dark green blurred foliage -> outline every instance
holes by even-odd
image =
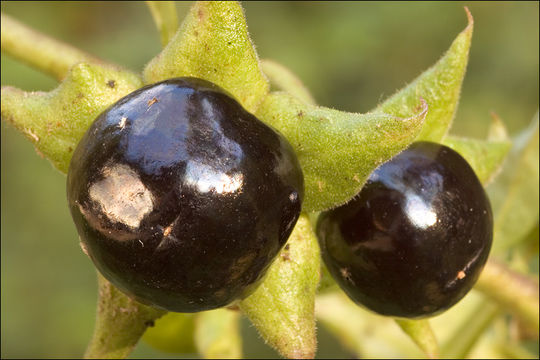
[[[512,135],[528,124],[538,107],[539,2],[244,2],[250,32],[261,58],[271,58],[287,66],[301,78],[320,104],[347,111],[366,112],[411,80],[437,60],[466,25],[464,6],[468,6],[476,20],[469,65],[452,133],[484,138],[492,111],[501,116]],[[80,357],[90,337],[93,326],[96,297],[96,280],[93,266],[79,248],[76,232],[70,218],[65,199],[65,177],[38,155],[24,137],[2,122],[1,127],[1,357]],[[159,36],[144,2],[18,2],[2,1],[2,11],[34,28],[100,57],[138,71],[160,50]],[[1,62],[1,83],[28,90],[51,90],[57,85],[53,79],[2,55]],[[247,321],[242,321],[246,357],[278,356],[263,344]],[[319,357],[351,357],[321,328]],[[141,344],[132,357],[163,356]],[[177,7],[181,20],[190,3],[180,2]]]

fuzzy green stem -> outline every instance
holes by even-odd
[[[97,313],[94,333],[85,354],[85,358],[105,358],[109,359],[116,358],[126,358],[131,352],[148,326],[152,325],[155,320],[164,315],[166,311],[153,308],[142,304],[126,296],[116,288],[98,273],[98,281],[99,289]]]
[[[103,63],[103,61],[95,57],[69,45],[47,36],[32,29],[7,15],[1,13],[1,51],[11,56],[54,77],[59,81],[63,80],[71,67],[75,64],[80,62]]]
[[[178,28],[178,20],[175,2],[173,1],[145,1],[152,15],[153,19],[160,34],[161,42],[163,47],[165,47],[176,32]]]
[[[480,291],[503,307],[517,316],[523,324],[527,326],[538,338],[539,330],[539,284],[537,279],[517,272],[512,270],[502,263],[492,259],[490,259],[486,265],[475,287],[476,289]]]

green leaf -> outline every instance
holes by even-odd
[[[401,116],[410,116],[417,104],[418,98],[421,97],[427,102],[429,109],[423,128],[417,139],[438,142],[444,137],[450,127],[457,109],[463,79],[465,74],[473,29],[473,19],[468,9],[465,8],[468,19],[468,25],[456,38],[444,56],[434,65],[419,76],[411,83],[377,107],[376,111]]]
[[[1,115],[3,120],[12,124],[19,130],[35,145],[37,152],[50,160],[54,166],[63,173],[67,172],[72,153],[85,131],[99,114],[117,100],[140,87],[142,83],[138,76],[127,71],[99,65],[80,63],[73,67],[64,81],[54,90],[50,92],[27,92],[11,87],[2,87],[1,100]]]
[[[165,315],[154,322],[154,326],[147,329],[143,337],[144,341],[154,348],[164,352],[177,353],[196,353],[194,338],[195,322],[195,314],[187,313],[180,313],[170,312]]]
[[[506,128],[504,123],[496,113],[492,112],[491,114],[492,118],[491,124],[488,130],[487,140],[492,141],[498,141],[503,142],[510,141]]]
[[[286,245],[270,268],[263,282],[252,295],[240,302],[240,307],[255,326],[267,343],[273,347],[283,356],[287,358],[313,358],[316,351],[316,341],[314,308],[315,294],[320,276],[320,253],[317,240],[306,215],[302,213]]]
[[[176,5],[174,1],[145,1],[151,13],[155,23],[160,33],[160,37],[162,46],[166,46],[170,40],[176,32],[178,28],[178,21],[177,14]]]
[[[448,146],[463,156],[475,172],[482,184],[489,184],[500,169],[511,146],[511,142],[493,142],[452,136],[448,136],[441,142]]]
[[[417,137],[428,108],[423,102],[409,114],[410,118],[401,118],[391,115],[376,113],[363,114],[349,113],[302,103],[294,97],[285,93],[270,93],[260,107],[256,115],[262,120],[278,129],[289,141],[295,150],[304,173],[305,191],[303,210],[307,212],[320,211],[335,207],[348,201],[359,192],[369,175],[377,166],[386,161],[407,147]]]
[[[491,182],[500,169],[511,147],[511,141],[505,136],[506,132],[500,120],[495,120],[492,126],[487,140],[481,140],[451,136],[446,136],[442,142],[462,155],[473,169],[481,182],[485,185]]]
[[[315,101],[308,90],[297,76],[284,66],[272,60],[264,59],[261,62],[261,67],[264,73],[268,77],[271,86],[278,90],[284,91],[294,96],[304,103],[315,105]]]
[[[196,325],[195,340],[198,351],[205,359],[237,359],[242,357],[242,339],[240,333],[240,312],[236,310],[231,310],[224,308],[215,310],[198,313],[195,320]]]
[[[399,319],[395,319],[396,322],[401,328],[428,357],[433,359],[438,357],[438,343],[434,333],[430,325],[429,320],[425,319],[419,320]]]
[[[358,306],[341,291],[337,291],[317,296],[316,305],[316,314],[320,324],[325,327],[348,349],[355,354],[357,358],[419,358],[424,355],[419,349],[397,325],[393,318],[378,315],[370,312]]]
[[[500,253],[527,238],[528,233],[538,224],[539,210],[539,128],[538,115],[537,113],[530,126],[513,140],[513,146],[501,174],[488,190],[494,211],[494,233],[493,252]]]
[[[101,358],[106,359],[126,358],[130,353],[145,331],[147,327],[154,323],[154,321],[166,313],[166,311],[144,305],[132,299],[121,292],[98,273],[98,284],[99,292],[96,322],[93,336],[87,349],[85,354],[85,358]]]
[[[194,4],[179,30],[162,52],[147,65],[144,71],[144,79],[146,83],[153,83],[170,78],[185,76],[203,78],[220,86],[232,94],[249,112],[254,112],[257,106],[268,92],[269,85],[260,69],[257,55],[249,37],[243,11],[238,2],[220,1],[213,2],[199,1]]]

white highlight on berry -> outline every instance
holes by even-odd
[[[232,193],[237,191],[242,188],[244,179],[243,173],[234,173],[230,176],[223,172],[217,171],[213,168],[205,164],[194,161],[189,161],[186,168],[186,183],[197,188],[199,191],[204,193],[212,191],[220,194],[223,193]]]
[[[437,220],[437,215],[432,209],[430,205],[425,203],[419,196],[409,196],[406,203],[406,213],[410,221],[416,226],[420,228],[425,229],[436,224]]]
[[[143,184],[137,174],[126,165],[121,164],[116,166],[104,168],[102,172],[103,179],[92,184],[89,189],[89,195],[90,199],[99,205],[110,221],[122,223],[131,228],[137,228],[144,217],[153,210],[153,197],[151,193]]]

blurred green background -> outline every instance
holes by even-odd
[[[244,6],[251,35],[261,58],[271,58],[287,66],[301,78],[321,105],[354,112],[366,112],[414,78],[438,59],[467,23],[463,6],[468,6],[476,20],[469,65],[452,133],[474,137],[484,137],[492,110],[504,120],[512,135],[526,126],[538,109],[539,2],[246,2]],[[65,177],[37,155],[31,144],[12,128],[1,122],[1,358],[23,358],[80,357],[92,332],[96,299],[95,272],[89,259],[81,252],[65,199]],[[138,71],[160,50],[159,36],[144,2],[29,2],[1,1],[2,11],[43,32],[105,59]],[[32,91],[52,89],[58,84],[52,79],[2,54],[1,61],[1,83]],[[242,327],[245,357],[277,357],[275,353],[264,345],[251,325],[245,320]],[[352,357],[323,328],[319,328],[319,357]],[[131,357],[166,356],[141,343]],[[178,3],[179,19],[183,18],[191,3]]]

